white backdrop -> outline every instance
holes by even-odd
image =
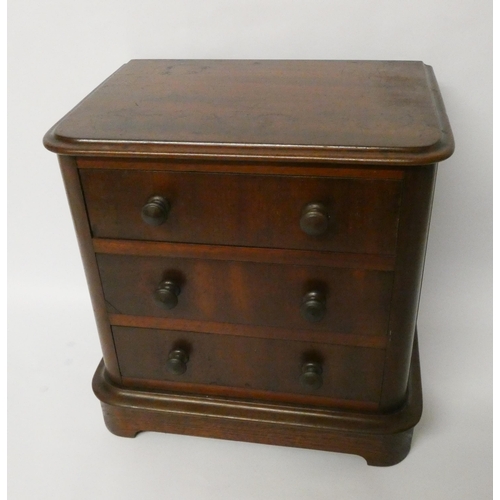
[[[492,4],[485,0],[385,0],[250,1],[209,0],[88,0],[84,2],[15,0],[9,4],[9,309],[9,499],[35,499],[261,499],[476,499],[491,498],[492,452],[491,270],[492,74]],[[118,67],[132,58],[342,59],[422,60],[433,67],[441,88],[456,141],[456,153],[439,168],[419,318],[424,400],[424,413],[408,458],[393,468],[369,468],[359,456],[151,433],[145,433],[132,440],[115,437],[105,429],[98,402],[91,392],[90,381],[100,357],[98,339],[72,224],[55,156],[42,148],[42,138],[47,129]]]

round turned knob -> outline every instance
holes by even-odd
[[[155,299],[159,305],[166,309],[173,309],[178,303],[178,296],[180,293],[180,288],[175,282],[171,281],[162,281],[159,285],[155,292]]]
[[[317,322],[323,319],[326,312],[326,299],[323,293],[319,291],[310,291],[303,297],[300,311],[303,318],[311,322]]]
[[[148,224],[154,226],[160,225],[166,221],[170,208],[170,203],[164,197],[160,196],[153,196],[148,199],[147,203],[143,207],[141,213],[142,219]]]
[[[166,366],[168,372],[174,375],[181,375],[186,372],[187,368],[187,364],[189,360],[188,354],[184,350],[180,349],[175,349],[169,353],[169,354]]]
[[[320,203],[310,203],[303,209],[300,220],[300,226],[303,232],[311,236],[318,236],[323,234],[327,231],[329,222],[329,217],[326,206]]]
[[[302,365],[302,373],[300,377],[300,384],[304,387],[312,389],[317,389],[321,387],[323,382],[322,377],[322,368],[320,364],[315,362],[310,362]]]

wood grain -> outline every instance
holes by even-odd
[[[403,172],[399,167],[382,166],[370,168],[353,165],[334,165],[312,163],[282,163],[238,161],[229,162],[221,160],[203,161],[175,160],[177,159],[157,161],[153,159],[129,158],[105,158],[79,157],[78,162],[79,169],[100,169],[154,171],[208,172],[215,173],[249,174],[264,175],[280,175],[306,177],[310,176],[319,177],[327,177],[351,179],[382,180],[402,180]]]
[[[202,173],[158,172],[130,170],[95,170],[85,169],[80,172],[94,238],[108,238],[295,249],[376,254],[393,254],[395,250],[401,185],[398,181],[385,181],[349,179],[301,178],[274,176],[243,176]],[[331,219],[326,235],[315,237],[305,234],[299,226],[303,208],[311,202],[322,202],[326,207]],[[157,195],[166,198],[172,206],[167,221],[159,226],[150,226],[141,219],[141,211],[148,198]]]
[[[395,265],[395,255],[361,254],[354,253],[320,252],[316,251],[243,247],[239,247],[223,245],[208,245],[126,240],[97,239],[93,239],[93,246],[96,253],[120,255],[129,255],[176,258],[217,260],[239,262],[256,262],[295,265],[303,265],[333,267],[338,268],[389,271],[393,270]]]
[[[72,216],[81,256],[89,289],[100,341],[106,367],[109,374],[116,381],[120,381],[120,374],[107,313],[107,309],[92,243],[89,225],[85,206],[85,202],[80,183],[75,159],[71,157],[59,156],[58,158],[61,172],[65,187]]]
[[[453,137],[433,69],[417,61],[170,61],[132,61],[122,67],[45,134],[44,145],[58,154],[91,295],[104,360],[94,377],[93,388],[101,403],[106,424],[113,433],[128,437],[146,429],[360,454],[373,465],[392,465],[406,457],[422,408],[418,354],[415,330],[437,162],[448,158],[454,150]]]
[[[383,349],[387,346],[387,336],[346,334],[334,333],[330,331],[292,328],[282,328],[265,326],[224,323],[201,320],[193,320],[162,317],[136,316],[109,313],[109,320],[112,325],[159,329],[187,331],[225,335],[231,335],[288,340],[315,342],[327,344],[367,347]]]
[[[103,156],[145,156],[207,158],[314,161],[349,163],[420,164],[442,161],[453,153],[453,137],[431,68],[421,62],[395,61],[210,61],[134,60],[123,66],[53,128],[45,137],[45,146],[60,154]]]
[[[327,345],[310,342],[300,342],[237,336],[113,326],[113,333],[121,374],[124,378],[192,384],[240,388],[240,398],[248,391],[259,390],[290,394],[288,400],[294,401],[294,393],[345,400],[379,402],[385,354],[383,350],[356,347]],[[305,389],[299,382],[302,365],[311,360],[318,360],[323,369],[323,385],[317,389]],[[188,353],[187,371],[181,375],[172,375],[167,371],[166,366],[169,353],[179,347]],[[203,387],[194,388],[200,393],[206,392]]]
[[[132,389],[113,384],[100,364],[93,379],[93,390],[102,403],[105,423],[110,431],[120,436],[134,437],[140,431],[157,431],[315,449],[357,454],[365,458],[370,465],[387,466],[396,464],[405,458],[410,450],[413,428],[419,422],[422,412],[422,396],[418,347],[415,340],[406,402],[399,409],[388,413],[347,411],[337,409],[275,403],[227,397],[222,397]]]
[[[398,407],[405,398],[411,358],[411,348],[417,322],[418,308],[430,219],[436,172],[436,165],[428,165],[406,172],[405,176],[397,256],[389,328],[385,374],[380,407],[387,409]]]
[[[261,263],[132,256],[120,255],[96,254],[105,298],[113,306],[112,313],[116,310],[125,315],[162,317],[167,318],[279,327],[294,329],[306,329],[343,334],[386,336],[389,317],[393,277],[391,272],[341,269],[307,266],[290,266]],[[326,295],[326,315],[322,321],[312,323],[302,318],[300,311],[303,295],[314,289],[322,290]],[[155,291],[160,282],[168,279],[177,282],[181,290],[176,308],[167,311],[155,302]]]

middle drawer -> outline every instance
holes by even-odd
[[[370,335],[385,335],[388,325],[393,274],[388,271],[357,269],[341,269],[317,266],[281,265],[264,263],[104,254],[96,254],[105,297],[109,312],[126,315],[159,317],[228,323],[320,330],[343,334]]]

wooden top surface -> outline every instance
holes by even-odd
[[[423,164],[436,162],[451,156],[454,147],[453,138],[432,68],[420,62],[386,61],[329,61],[133,60],[123,66],[71,111],[45,135],[44,145],[58,154],[160,157],[262,159],[307,161],[314,160],[350,163]]]

